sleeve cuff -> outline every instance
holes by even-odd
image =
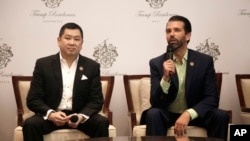
[[[83,118],[84,120],[80,123],[82,123],[86,122],[89,118],[89,116],[85,115],[80,113],[79,116],[80,114]]]
[[[49,115],[51,112],[56,112],[54,110],[50,109],[50,111],[49,109],[44,117],[43,115],[44,120],[47,120]]]
[[[190,116],[191,116],[191,120],[193,120],[197,118],[198,117],[198,113],[193,109],[192,108],[185,111],[189,112]]]
[[[161,85],[162,91],[166,94],[168,94],[168,90],[170,86],[170,82],[166,81],[162,78],[160,82],[160,87]]]

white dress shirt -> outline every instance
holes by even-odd
[[[80,57],[77,57],[77,60],[76,58],[70,67],[69,67],[66,61],[60,54],[60,59],[62,75],[63,85],[63,89],[62,98],[57,110],[72,110],[72,104],[73,88],[75,75],[78,59]]]

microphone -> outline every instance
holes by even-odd
[[[166,55],[166,60],[170,59],[173,60],[173,53],[175,48],[171,45],[170,44],[167,46]]]
[[[78,116],[76,115],[72,115],[70,119],[70,121],[74,123],[78,121]]]
[[[166,60],[170,59],[173,60],[173,54],[175,49],[174,46],[173,46],[169,44],[168,44],[166,52]],[[171,79],[172,73],[171,71],[169,74],[170,79]]]

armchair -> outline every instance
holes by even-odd
[[[241,109],[240,115],[243,124],[250,124],[250,74],[236,74],[235,76],[236,80],[236,83],[238,95]]]
[[[127,101],[130,130],[130,134],[133,136],[145,136],[146,130],[146,125],[140,125],[140,121],[141,115],[143,111],[151,106],[149,101],[150,95],[150,75],[124,75],[123,79],[124,81],[125,92]],[[205,129],[200,127],[194,126],[188,126],[187,135],[189,136],[193,136],[206,137],[207,133]],[[217,73],[216,75],[218,86],[218,90],[220,95],[221,88],[222,78],[222,73]],[[172,128],[169,128],[166,134],[168,136],[175,136],[174,133],[174,127],[170,127]],[[230,117],[230,123],[231,121],[231,111],[227,111]]]
[[[14,130],[14,136],[13,141],[23,141],[22,128],[22,124],[25,119],[33,115],[34,113],[27,108],[26,103],[26,98],[30,85],[31,79],[32,81],[32,76],[12,76],[12,80],[14,91],[17,107],[17,126]],[[101,114],[107,117],[108,117],[110,123],[109,128],[109,136],[111,137],[115,137],[116,135],[116,129],[112,124],[112,112],[109,108],[109,106],[112,94],[114,83],[114,76],[101,76],[102,90],[104,97],[104,103],[103,108],[100,112],[99,114]],[[50,134],[44,135],[44,141],[53,141],[58,140],[56,141],[65,140],[69,140],[78,139],[89,138],[89,136],[82,132],[76,129],[62,129],[51,132]]]

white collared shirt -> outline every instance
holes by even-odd
[[[60,52],[60,57],[61,69],[62,73],[63,87],[62,98],[57,110],[72,110],[72,102],[73,90],[75,75],[76,70],[79,57],[79,56],[75,59],[71,66],[69,67],[66,61],[62,56]]]

